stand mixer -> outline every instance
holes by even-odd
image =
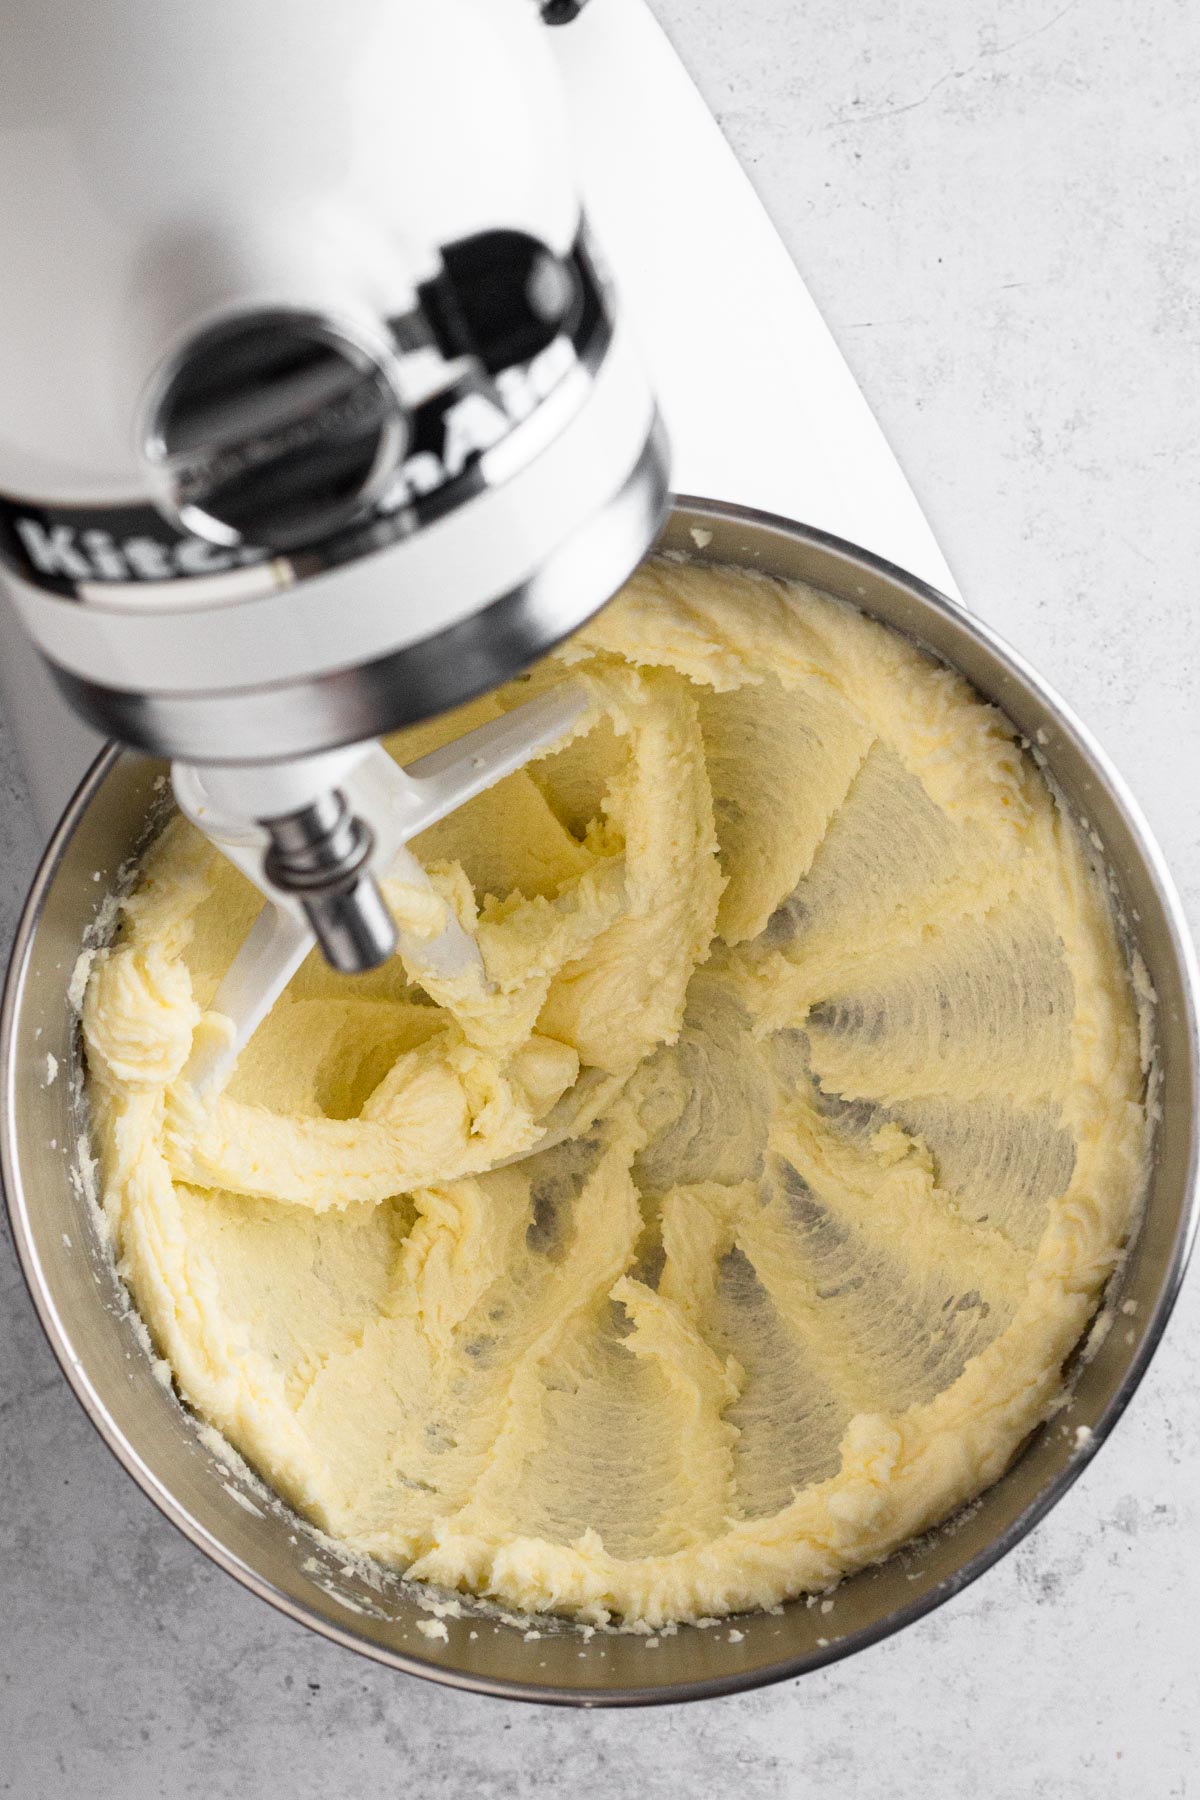
[[[0,296],[0,370],[7,398],[0,445],[0,549],[16,613],[76,714],[99,732],[172,758],[179,805],[260,886],[268,905],[218,1001],[242,1044],[316,938],[335,967],[362,970],[394,951],[397,931],[377,885],[384,868],[426,881],[404,841],[562,735],[583,713],[587,696],[563,689],[489,727],[413,785],[375,745],[376,737],[503,682],[607,601],[652,543],[665,510],[668,468],[663,430],[635,339],[641,338],[679,450],[677,485],[777,505],[865,540],[949,584],[928,530],[783,250],[641,0],[603,0],[587,9],[521,0],[353,0],[332,16],[315,2],[290,10],[284,35],[270,4],[166,16],[143,0],[122,0],[60,39],[39,7],[23,6],[11,25],[4,114],[19,124],[7,133],[6,236],[24,255]],[[412,960],[465,969],[476,952],[450,918],[434,942],[402,944]],[[15,644],[5,686],[19,726],[31,707]],[[793,440],[816,413],[824,422],[817,456]],[[599,260],[611,254],[619,276],[615,295]]]
[[[376,735],[460,702],[510,676],[583,621],[635,567],[660,523],[666,497],[666,455],[648,382],[592,252],[569,169],[567,113],[540,18],[526,0],[455,0],[432,9],[416,0],[358,3],[292,20],[282,61],[273,8],[163,17],[142,3],[102,9],[60,45],[35,7],[16,21],[5,116],[19,119],[23,93],[55,115],[72,109],[75,160],[47,153],[36,130],[10,132],[23,269],[5,286],[3,380],[10,395],[0,467],[0,535],[18,613],[68,699],[92,725],[172,759],[179,804],[262,888],[268,908],[218,1000],[246,1037],[315,939],[335,968],[362,971],[393,953],[398,935],[377,883],[408,835],[524,761],[580,711],[580,696],[472,743],[438,773],[436,806],[369,746]],[[69,217],[90,270],[84,319],[60,284],[57,247]],[[462,929],[449,919],[424,960],[479,961]],[[397,106],[396,70],[422,70]],[[438,170],[413,179],[439,141]]]
[[[87,1411],[132,1476],[209,1557],[294,1617],[395,1667],[492,1693],[593,1705],[700,1697],[804,1672],[869,1643],[935,1606],[1003,1554],[1067,1487],[1128,1399],[1161,1333],[1194,1226],[1196,975],[1177,898],[1122,784],[1063,706],[980,625],[942,597],[953,586],[924,519],[808,295],[708,113],[641,0],[536,7],[533,0],[444,0],[427,15],[408,0],[294,1],[285,18],[263,0],[181,11],[118,0],[56,35],[44,9],[20,0],[8,20],[0,132],[0,228],[15,251],[0,289],[0,488],[13,626],[0,647],[0,680],[44,825],[52,826],[99,730],[173,758],[176,798],[268,901],[217,999],[235,1031],[187,1072],[201,1090],[219,1081],[278,983],[318,936],[333,962],[353,969],[389,952],[396,924],[378,884],[422,882],[403,845],[424,824],[581,724],[588,692],[566,683],[401,772],[376,735],[503,681],[603,604],[654,540],[666,501],[665,420],[674,486],[708,498],[677,504],[660,543],[663,553],[807,584],[918,640],[1006,712],[1104,848],[1161,1008],[1161,1135],[1145,1223],[1121,1272],[1122,1328],[1089,1346],[1070,1405],[952,1530],[846,1582],[832,1620],[802,1602],[740,1618],[737,1629],[643,1639],[474,1629],[470,1612],[430,1621],[403,1582],[386,1590],[249,1488],[202,1436],[146,1352],[78,1167],[78,1056],[76,955],[107,913],[101,902],[140,848],[158,777],[152,764],[111,751],[97,761],[56,829],[17,936],[0,1022],[0,1165],[18,1253],[49,1341]],[[400,954],[471,958],[449,922]]]

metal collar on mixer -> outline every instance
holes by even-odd
[[[191,693],[118,689],[55,665],[52,673],[69,700],[105,734],[193,762],[222,761],[284,759],[361,740],[454,707],[499,684],[577,629],[630,574],[659,529],[668,504],[666,447],[661,427],[654,418],[633,463],[603,509],[564,540],[535,569],[472,615],[403,647],[321,675],[268,682],[255,687]],[[391,553],[398,562],[394,581],[403,586],[407,546],[401,543]]]

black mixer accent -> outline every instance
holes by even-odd
[[[170,509],[199,536],[220,542],[250,543],[284,552],[346,527],[376,498],[407,448],[410,420],[386,368],[392,347],[382,332],[377,346],[358,339],[338,323],[305,312],[280,309],[223,321],[192,340],[163,384],[155,406],[149,459],[161,472]]]
[[[541,0],[541,17],[547,25],[559,26],[571,23],[578,17],[587,0]]]
[[[561,335],[572,336],[583,314],[589,282],[581,251],[568,259],[558,259],[537,239],[516,231],[488,231],[444,246],[442,273],[419,290],[422,305],[433,326],[441,352],[446,356],[473,355],[492,373],[530,360]]]

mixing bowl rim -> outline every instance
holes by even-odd
[[[1098,742],[1051,686],[987,624],[922,579],[849,541],[768,511],[686,495],[674,495],[670,515],[766,530],[826,551],[873,577],[888,579],[975,636],[1051,713],[1101,778],[1138,849],[1163,915],[1177,969],[1193,1066],[1193,1097],[1183,1211],[1165,1275],[1130,1363],[1092,1428],[1090,1437],[1006,1528],[940,1583],[887,1616],[816,1649],[760,1668],[666,1686],[573,1688],[483,1676],[370,1643],[293,1599],[234,1553],[194,1517],[142,1458],[112,1416],[90,1379],[44,1276],[24,1191],[15,1126],[16,1026],[32,951],[48,892],[80,818],[126,749],[115,743],[103,748],[75,790],[42,855],[15,932],[0,1010],[0,1175],[19,1266],[44,1335],[83,1410],[113,1455],[163,1515],[225,1573],[293,1620],[331,1640],[400,1672],[491,1697],[582,1707],[669,1704],[727,1695],[799,1677],[877,1644],[914,1623],[968,1587],[1017,1545],[1061,1499],[1111,1434],[1146,1372],[1170,1318],[1200,1223],[1196,1189],[1200,1144],[1196,1107],[1197,1012],[1200,972],[1183,908],[1169,870],[1139,805]]]

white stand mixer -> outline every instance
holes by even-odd
[[[216,1004],[235,1018],[240,1046],[317,936],[337,967],[368,967],[396,945],[375,877],[404,857],[405,879],[424,879],[404,840],[562,735],[587,704],[565,687],[438,768],[436,808],[373,746],[375,736],[505,680],[607,600],[652,542],[665,500],[667,464],[654,401],[667,423],[675,488],[782,512],[858,542],[948,590],[949,574],[902,474],[762,208],[643,0],[535,5],[526,0],[345,0],[334,18],[319,0],[295,0],[282,31],[271,0],[165,13],[150,0],[110,0],[67,40],[57,39],[36,0],[21,0],[9,30],[0,149],[19,177],[0,189],[0,230],[24,249],[23,267],[0,295],[0,529],[14,609],[76,711],[94,727],[174,758],[179,803],[261,888],[270,903]],[[44,824],[55,815],[91,747],[5,619],[4,687]],[[449,919],[443,936],[408,953],[469,963],[472,947]],[[21,125],[23,96],[33,92],[40,130]],[[595,254],[616,276],[615,302]]]

